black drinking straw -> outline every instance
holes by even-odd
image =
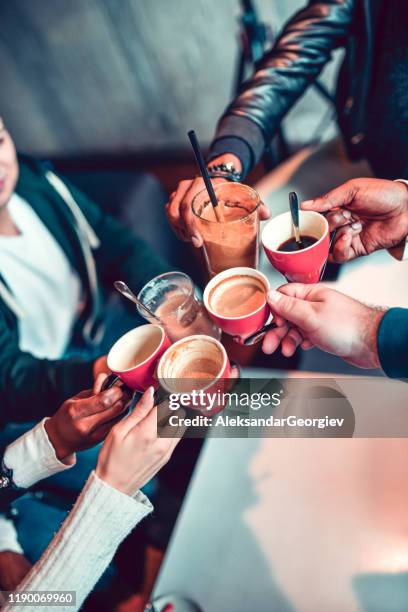
[[[206,187],[211,202],[218,221],[218,217],[216,212],[218,203],[207,169],[198,140],[196,134],[194,130],[190,130],[188,134],[196,159],[198,166]]]

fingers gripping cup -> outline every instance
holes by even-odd
[[[212,279],[207,285],[204,292],[204,304],[209,314],[216,323],[225,333],[235,336],[245,336],[252,335],[264,326],[270,315],[270,311],[266,298],[270,285],[266,276],[261,272],[251,268],[243,267],[235,267],[220,273]]]
[[[114,384],[117,380],[121,380],[129,389],[143,392],[150,386],[158,387],[158,383],[155,374],[157,361],[170,345],[170,341],[167,337],[162,327],[158,325],[149,324],[135,328],[124,335],[112,346],[107,358],[107,364],[112,373],[104,382],[103,389],[107,389]]]
[[[300,210],[299,215],[300,234],[304,248],[297,249],[294,239],[294,234],[290,212],[284,213],[272,219],[264,226],[261,237],[262,244],[266,254],[273,267],[286,277],[289,282],[312,283],[318,282],[329,253],[329,228],[326,218],[318,212]]]

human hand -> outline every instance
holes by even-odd
[[[22,581],[30,570],[32,565],[23,554],[18,553],[6,550],[0,552],[0,589],[6,591],[14,591]]]
[[[121,417],[127,408],[130,400],[129,396],[123,388],[115,386],[103,392],[99,392],[105,375],[100,375],[95,384],[93,390],[84,391],[63,403],[57,412],[51,417],[45,421],[45,428],[49,439],[55,450],[57,458],[61,460],[78,451],[93,447],[104,439],[117,419]]]
[[[202,178],[199,177],[191,180],[184,180],[179,183],[176,189],[171,195],[168,203],[166,206],[166,213],[171,226],[180,240],[187,241],[191,241],[194,247],[198,248],[203,245],[202,237],[195,225],[193,212],[191,207],[194,197],[206,187]],[[242,167],[240,160],[234,154],[225,154],[211,161],[212,164],[233,163],[237,171],[241,171]],[[263,203],[260,207],[260,219],[263,220],[269,218],[269,210]],[[215,185],[226,182],[224,178],[213,178],[211,184]]]
[[[99,454],[96,470],[97,475],[108,484],[128,495],[132,495],[152,478],[169,459],[175,447],[181,438],[182,428],[176,429],[168,425],[162,432],[162,437],[157,437],[157,409],[154,405],[154,390],[151,386],[144,394],[132,412],[124,419],[113,427],[106,439]]]
[[[380,366],[377,345],[377,333],[384,311],[364,305],[356,300],[319,284],[313,285],[290,283],[268,293],[268,302],[271,308],[274,320],[278,327],[268,332],[263,341],[263,351],[267,354],[271,354],[281,345],[283,354],[288,357],[292,356],[299,345],[306,350],[315,346],[326,352],[333,354],[360,368],[376,368]]]
[[[108,368],[107,361],[107,355],[104,355],[95,360],[95,361],[93,365],[93,377],[94,381],[96,381],[100,375],[105,374],[109,375],[112,371]]]
[[[328,213],[327,218],[331,230],[338,228],[330,260],[337,262],[344,262],[360,256],[367,255],[379,249],[390,249],[400,244],[408,235],[408,187],[400,182],[368,178],[351,180],[322,196],[313,200],[302,202],[301,209]]]

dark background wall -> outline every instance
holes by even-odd
[[[187,146],[186,131],[194,126],[204,143],[211,139],[216,120],[230,98],[239,49],[237,35],[238,0],[11,0],[0,4],[0,110],[19,148],[33,154],[61,156],[101,153],[132,153],[181,150]],[[300,0],[254,0],[260,15],[277,30],[293,11],[305,3]],[[324,110],[318,96],[311,94],[297,113],[297,134],[301,133],[305,138]],[[328,69],[325,80],[333,81],[334,69]]]

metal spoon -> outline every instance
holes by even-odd
[[[141,302],[124,282],[119,280],[114,282],[115,289],[125,297],[130,300],[137,305],[146,312],[147,312],[149,316],[156,320],[157,322],[161,323],[160,318],[156,315],[146,306]]]
[[[299,249],[303,248],[302,239],[301,241],[299,226],[299,206],[298,197],[296,192],[289,192],[289,202],[292,221],[293,226],[294,230],[296,243]]]

